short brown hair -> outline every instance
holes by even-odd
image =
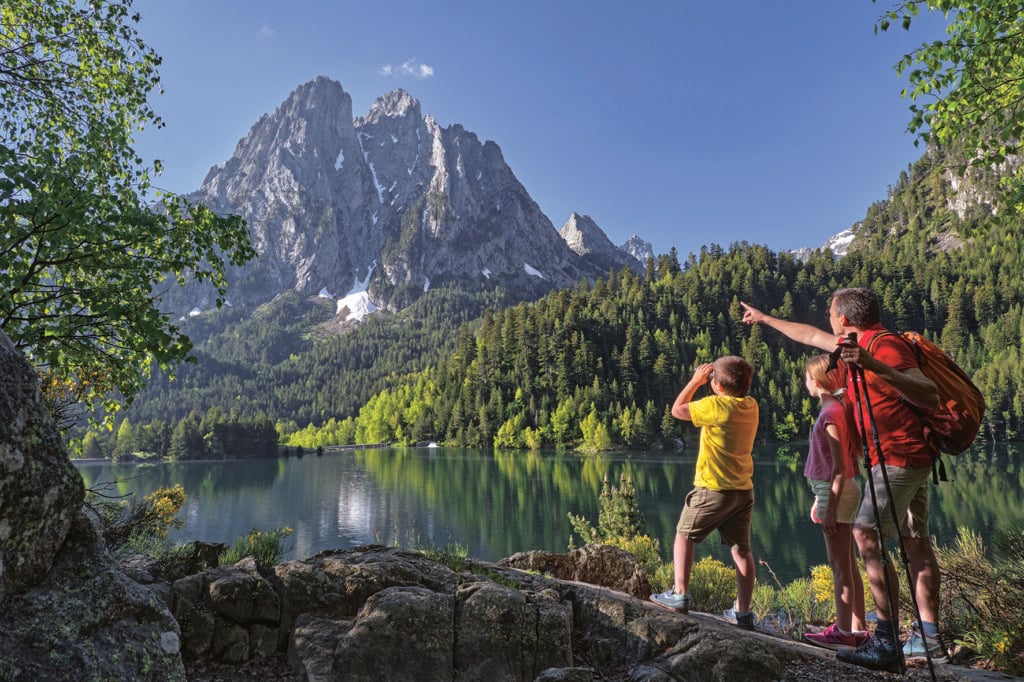
[[[723,356],[716,360],[713,367],[714,377],[726,394],[735,397],[743,397],[749,392],[753,375],[753,366],[740,356]]]
[[[832,304],[837,314],[845,316],[851,326],[862,328],[870,327],[880,322],[880,307],[877,298],[869,289],[857,287],[837,290],[832,296]]]

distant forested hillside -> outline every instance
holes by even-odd
[[[673,252],[650,261],[644,275],[625,271],[526,303],[505,307],[500,291],[486,301],[441,291],[400,315],[371,321],[339,337],[321,330],[331,313],[308,301],[285,297],[243,322],[231,324],[199,345],[200,365],[184,369],[174,384],[158,379],[124,415],[134,424],[175,423],[192,412],[193,421],[212,409],[249,419],[271,418],[289,443],[310,446],[350,442],[436,442],[487,447],[612,446],[645,447],[695,433],[676,424],[666,410],[696,364],[726,353],[744,355],[758,370],[752,391],[762,405],[761,437],[784,442],[805,437],[817,409],[803,388],[803,365],[809,350],[771,332],[741,324],[740,300],[785,317],[826,327],[830,292],[842,286],[869,286],[881,297],[884,323],[891,328],[921,330],[937,341],[974,377],[989,402],[985,438],[1020,439],[1024,409],[1021,403],[1024,270],[1019,224],[995,218],[981,199],[988,189],[982,179],[953,191],[940,164],[927,155],[900,175],[888,198],[870,207],[848,255],[837,261],[830,252],[815,252],[806,261],[750,243],[706,247],[681,262]]]
[[[976,380],[989,401],[985,438],[1020,439],[1023,410],[1018,389],[1024,379],[1021,354],[1024,265],[1017,223],[995,220],[984,202],[962,202],[959,196],[984,197],[987,189],[981,180],[952,192],[940,163],[928,155],[901,175],[889,198],[870,207],[850,254],[837,261],[827,252],[816,252],[806,262],[755,245],[709,246],[680,265],[672,253],[650,263],[644,277],[623,271],[593,285],[551,294],[539,302],[485,314],[480,328],[462,328],[455,352],[437,365],[374,397],[353,420],[292,435],[293,443],[312,443],[339,440],[413,442],[429,439],[460,445],[512,447],[569,445],[645,447],[686,432],[666,411],[695,364],[728,353],[743,355],[758,368],[753,390],[762,408],[761,436],[781,442],[806,437],[817,408],[808,397],[801,378],[808,349],[740,322],[742,300],[784,317],[826,327],[829,293],[842,286],[868,286],[881,297],[884,324],[893,329],[918,329],[939,342]]]

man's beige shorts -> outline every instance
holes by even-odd
[[[928,538],[928,519],[929,479],[932,473],[931,466],[908,468],[886,465],[886,471],[901,529],[900,536],[914,538]],[[854,524],[858,528],[874,529],[879,527],[877,519],[881,519],[882,536],[889,539],[897,538],[892,509],[880,466],[874,465],[865,485],[860,508]],[[878,508],[877,517],[872,499],[871,488],[873,484]]]

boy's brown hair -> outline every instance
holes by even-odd
[[[737,397],[744,397],[749,392],[753,375],[753,367],[745,360],[738,356],[724,356],[715,360],[713,368],[714,377],[726,395]]]

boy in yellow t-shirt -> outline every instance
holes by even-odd
[[[750,606],[755,580],[755,563],[750,544],[751,519],[754,501],[752,451],[759,419],[759,409],[756,400],[748,395],[753,375],[753,367],[741,357],[726,356],[697,367],[693,376],[677,397],[672,408],[673,416],[702,428],[693,489],[687,496],[679,521],[673,549],[674,586],[666,592],[652,595],[650,599],[659,605],[686,614],[692,604],[688,589],[694,558],[696,543],[702,542],[712,531],[717,530],[723,544],[729,544],[736,569],[737,599],[734,608],[725,611],[742,629],[753,629],[753,616]],[[697,390],[708,382],[714,394],[691,403]]]

